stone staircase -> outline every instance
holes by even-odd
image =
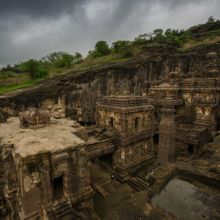
[[[150,187],[155,185],[155,182],[163,182],[164,179],[169,179],[173,176],[175,175],[175,169],[174,169],[171,167],[162,167],[156,164],[155,164],[151,166],[145,165],[141,167],[137,170],[132,173],[126,182],[126,183],[138,192],[148,190]],[[149,177],[148,179],[147,175],[152,172],[151,178],[149,181]]]
[[[104,198],[108,197],[109,195],[108,191],[105,191],[107,190],[103,187],[108,183],[111,182],[111,179],[104,179],[104,180],[100,182],[93,185],[94,189]]]
[[[146,167],[143,167],[133,173],[126,182],[127,182],[127,184],[137,191],[139,192],[142,191],[148,190],[150,186],[149,183],[149,182],[146,177],[149,172]]]
[[[57,205],[54,206],[54,212],[57,220],[71,220],[73,217],[73,210],[71,204],[66,200],[62,202]]]

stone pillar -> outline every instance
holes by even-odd
[[[49,155],[45,155],[43,158],[43,163],[44,163],[42,172],[42,176],[43,182],[42,180],[43,194],[43,207],[45,211],[45,216],[50,220],[54,219],[55,218],[55,214],[52,208],[53,204],[53,194],[52,189],[51,176],[50,161],[50,157]]]
[[[175,157],[176,159],[175,152],[175,121],[174,123],[175,110],[173,109],[162,108],[161,111],[161,120],[159,126],[159,140],[158,157],[158,161],[162,164],[166,164],[169,162],[175,162]]]
[[[52,186],[51,179],[50,161],[49,155],[45,155],[44,158],[44,165],[42,175],[43,173],[43,196],[44,194],[43,198],[44,204],[52,204],[53,198]]]
[[[87,159],[87,154],[86,149],[83,145],[78,151],[78,155],[77,168],[78,166],[77,175],[76,173],[78,181],[77,182],[77,188],[78,192],[87,190],[89,189],[90,191],[90,178]]]
[[[155,102],[161,107],[160,113],[161,112],[160,118],[161,118],[159,126],[159,137],[158,156],[158,160],[161,164],[165,165],[169,163],[175,162],[176,157],[175,152],[176,143],[175,142],[176,135],[175,134],[176,131],[174,119],[175,119],[175,107],[183,104],[183,100],[179,97],[179,86],[176,84],[163,83],[155,89],[158,89],[156,90],[162,93],[161,97],[162,98]]]

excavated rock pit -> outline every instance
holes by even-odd
[[[188,182],[177,177],[174,177],[159,194],[155,195],[152,199],[152,203],[157,206],[161,207],[165,211],[172,213],[178,219],[183,220],[187,219],[188,220],[207,220],[220,219],[220,191],[212,188],[206,185],[199,184],[193,183]]]

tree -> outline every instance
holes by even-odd
[[[212,16],[211,15],[208,19],[208,21],[206,23],[210,24],[208,23],[213,23],[217,20]]]
[[[180,35],[178,30],[167,29],[164,33],[166,44],[173,46],[177,46],[178,47],[182,44],[182,40],[180,39]]]
[[[56,52],[52,53],[45,57],[45,60],[51,64],[49,65],[51,65],[58,68],[69,67],[73,64],[74,58],[74,56],[68,53],[60,51],[61,52]]]
[[[25,67],[27,72],[29,72],[32,79],[37,78],[37,74],[39,66],[37,61],[32,59],[31,59],[23,64],[26,65],[23,67]]]
[[[47,69],[43,66],[41,61],[38,61],[36,60],[31,59],[21,64],[24,71],[29,73],[31,78],[34,79],[40,78],[44,77],[48,75],[48,73]]]
[[[58,61],[57,60],[61,59],[62,56],[62,52],[54,52],[48,55],[44,58],[42,58],[46,61],[47,61],[51,64],[56,65],[54,64]]]
[[[81,54],[79,52],[75,52],[75,55],[73,57],[73,61],[74,65],[75,63],[79,63],[82,62],[83,58]]]
[[[155,29],[153,32],[154,37],[159,37],[163,36],[163,30],[161,29]]]
[[[163,30],[161,29],[157,29],[155,30],[154,30],[152,35],[153,37],[153,39],[151,40],[158,42],[156,43],[161,43],[161,44],[165,43],[166,40],[163,34]]]
[[[121,40],[117,41],[112,43],[112,48],[115,53],[123,53],[128,50],[130,43],[129,41]]]
[[[98,57],[99,56],[104,56],[110,54],[111,50],[110,50],[108,45],[106,41],[98,41],[95,45],[95,51],[94,55]]]
[[[57,67],[62,67],[60,68],[65,67],[70,67],[73,63],[73,59],[74,59],[73,55],[66,53],[62,53],[61,58],[61,59],[57,61]]]
[[[144,33],[146,34],[141,34],[137,37],[134,39],[134,44],[140,45],[146,43],[148,43],[146,42],[152,38],[152,35],[150,34]]]
[[[189,31],[169,29],[167,29],[164,33],[165,38],[166,42],[166,44],[177,47],[179,47],[184,43],[188,41],[191,37],[191,35]]]

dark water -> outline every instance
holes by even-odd
[[[158,206],[167,211],[174,214],[178,219],[183,220],[220,220],[220,196],[218,193],[208,192],[206,189],[205,191],[190,183],[179,179],[172,179],[160,194],[156,195],[152,200],[153,204]]]

